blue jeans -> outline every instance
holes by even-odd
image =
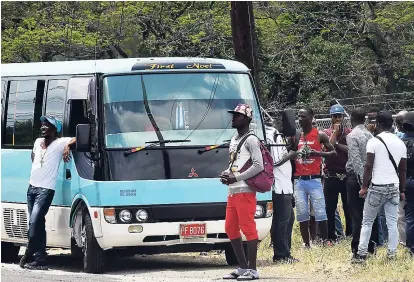
[[[388,230],[389,237],[388,244],[388,250],[387,252],[388,256],[395,256],[397,249],[399,239],[398,234],[397,222],[398,216],[398,209],[400,198],[399,188],[393,184],[385,186],[371,186],[368,191],[367,197],[364,204],[362,227],[358,249],[358,254],[362,256],[366,256],[368,252],[368,246],[374,221],[381,207],[384,206],[385,214]]]
[[[379,240],[378,244],[379,246],[383,246],[386,242],[388,239],[388,234],[386,221],[385,212],[384,206],[381,206],[379,210],[378,217],[378,226]]]
[[[414,179],[411,179],[407,182],[406,187],[406,201],[404,209],[405,209],[406,227],[406,245],[410,250],[413,255],[414,253]]]
[[[45,217],[48,211],[53,199],[55,191],[50,189],[35,187],[30,185],[27,192],[27,201],[29,217],[28,243],[26,253],[28,257],[34,256],[35,260],[44,260],[46,256],[46,238]]]
[[[309,198],[314,210],[315,216],[315,221],[323,221],[327,220],[325,201],[324,194],[322,186],[321,179],[313,179],[309,180],[295,179],[295,197],[297,217],[297,222],[302,222],[309,221],[310,217],[309,210],[308,200]]]

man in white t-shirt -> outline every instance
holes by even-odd
[[[387,227],[388,225],[388,249],[387,254],[388,258],[394,258],[396,254],[398,242],[398,231],[397,227],[398,209],[400,199],[404,199],[404,192],[406,180],[407,158],[407,150],[405,144],[396,135],[391,132],[393,121],[392,115],[386,111],[378,113],[376,120],[378,132],[379,134],[369,140],[366,147],[367,155],[362,187],[360,191],[360,196],[365,197],[362,226],[357,254],[354,259],[354,262],[364,262],[367,256],[367,250],[373,223],[381,206],[384,205]],[[371,178],[371,185],[369,189],[367,188]]]
[[[32,166],[27,195],[27,201],[29,216],[28,244],[25,253],[20,262],[21,268],[47,270],[46,257],[46,241],[45,218],[54,197],[56,181],[59,167],[62,159],[66,162],[70,160],[70,146],[76,142],[76,138],[58,138],[56,134],[62,131],[62,122],[54,117],[48,116],[41,116],[41,130],[42,138],[36,139],[31,156],[32,162]]]
[[[292,165],[290,161],[296,158],[296,151],[288,152],[285,140],[274,127],[266,127],[266,136],[268,144],[274,144],[280,146],[272,146],[271,150],[274,163],[274,167],[273,171],[275,177],[272,196],[273,206],[273,214],[271,236],[274,253],[273,257],[273,261],[277,263],[286,263],[291,264],[299,261],[291,256],[291,248],[292,230],[294,221],[293,198]]]

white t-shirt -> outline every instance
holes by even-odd
[[[34,159],[32,164],[31,175],[29,183],[33,186],[55,190],[55,188],[58,170],[62,159],[65,146],[67,145],[72,138],[68,137],[58,138],[49,145],[46,149],[42,149],[41,145],[45,138],[39,138],[35,140],[33,151],[34,155]],[[43,160],[43,166],[42,163],[42,158]]]
[[[399,179],[394,167],[392,163],[389,158],[386,148],[382,142],[376,138],[371,138],[368,142],[366,147],[367,153],[371,153],[375,154],[373,169],[372,183],[381,185],[386,184],[399,184]],[[387,132],[383,132],[377,136],[381,137],[387,146],[398,168],[401,158],[407,158],[407,150],[405,144],[395,134]]]
[[[273,170],[274,176],[274,192],[277,194],[293,194],[293,184],[291,180],[292,174],[292,166],[290,161],[286,161],[283,165],[279,166],[274,166]],[[288,154],[288,150],[287,150],[286,146],[271,147],[272,155],[274,163],[277,163],[282,160],[284,156]],[[273,141],[274,132],[279,133],[276,129],[272,128],[266,128],[266,137],[269,144],[286,145],[281,135],[276,136],[276,142]]]

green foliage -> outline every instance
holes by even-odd
[[[254,2],[255,27],[258,37],[262,101],[276,101],[286,104],[306,103],[334,98],[339,99],[387,93],[414,91],[414,2],[280,2]],[[234,59],[229,2],[178,2],[170,1],[148,2],[121,1],[103,2],[86,1],[70,2],[65,1],[41,2],[3,1],[1,5],[2,11],[2,63],[125,57],[195,56]],[[353,103],[362,103],[367,101],[355,99]],[[392,107],[402,107],[393,103]]]

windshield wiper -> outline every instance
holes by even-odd
[[[202,149],[200,149],[198,150],[198,154],[200,154],[200,155],[204,153],[226,145],[229,145],[231,140],[224,140],[224,143],[221,144],[208,146]]]
[[[143,146],[142,146],[131,149],[124,152],[124,156],[128,156],[139,151],[152,147],[154,147],[161,144],[172,143],[191,142],[191,140],[161,140],[163,141],[155,140],[157,141],[152,141],[144,142],[149,145]]]

